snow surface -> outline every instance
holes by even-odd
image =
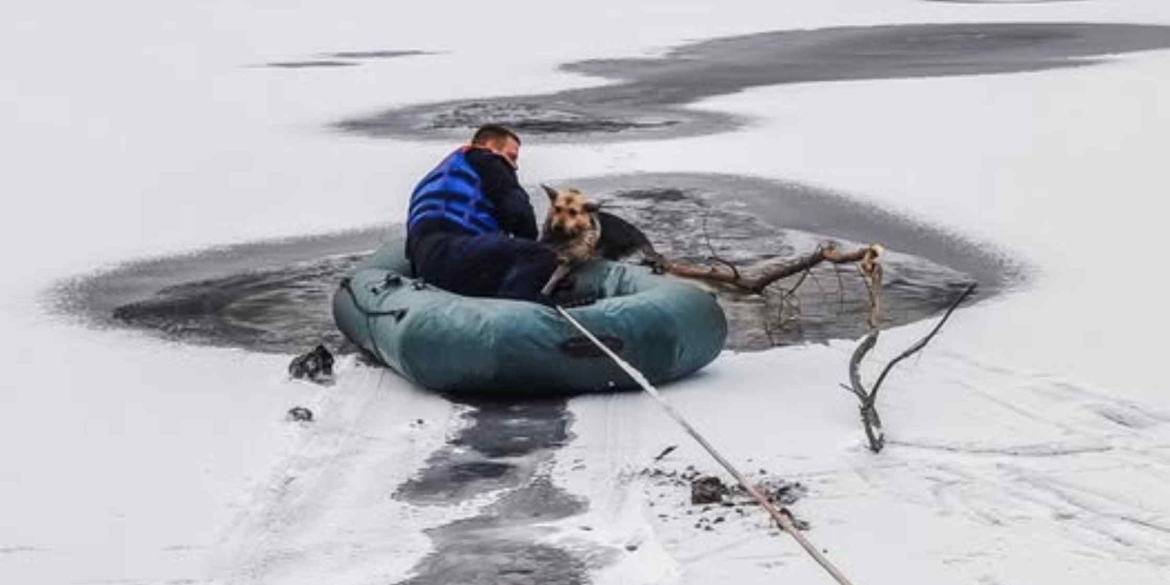
[[[0,243],[8,253],[0,281],[0,355],[7,356],[0,401],[0,581],[5,583],[390,582],[404,575],[428,546],[420,531],[467,510],[406,510],[387,495],[444,437],[453,407],[379,372],[347,364],[341,384],[327,390],[284,380],[285,358],[162,343],[133,333],[86,330],[44,311],[41,293],[56,280],[124,260],[260,238],[328,231],[401,218],[410,186],[449,146],[348,137],[324,129],[340,117],[393,105],[558,89],[600,82],[552,71],[558,63],[583,58],[654,54],[686,40],[776,29],[911,22],[1030,21],[1170,22],[1165,0],[980,5],[892,0],[766,2],[412,3],[127,2],[9,3],[0,8],[0,63],[4,71]],[[754,115],[760,122],[736,133],[674,141],[528,148],[521,169],[525,181],[636,171],[719,171],[793,179],[836,189],[999,247],[1031,267],[1031,277],[1016,290],[958,313],[934,345],[890,378],[880,404],[891,445],[878,457],[865,451],[852,396],[840,390],[851,343],[724,356],[702,375],[668,388],[667,395],[731,457],[807,483],[811,492],[795,509],[814,526],[809,535],[857,582],[1164,583],[1170,574],[1170,397],[1161,374],[1167,277],[1159,267],[1170,116],[1170,51],[1127,56],[1093,67],[1030,74],[819,84],[756,89],[696,105]],[[547,538],[595,558],[598,583],[828,582],[798,549],[753,518],[709,534],[650,512],[654,487],[627,480],[667,444],[682,445],[663,464],[715,468],[647,399],[623,394],[573,400],[575,440],[558,454],[557,480],[592,503],[586,518],[598,531],[556,530]],[[368,62],[360,67],[288,70],[259,67],[336,50],[423,49],[439,54]],[[879,363],[926,331],[925,322],[885,334],[873,363]],[[284,422],[283,412],[298,403],[336,414],[309,428]],[[416,417],[436,422],[421,432],[405,424]],[[509,34],[482,34],[484,25],[505,27]]]

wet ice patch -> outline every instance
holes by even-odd
[[[370,116],[351,117],[335,124],[341,130],[370,136],[463,139],[470,129],[488,122],[506,123],[542,141],[616,141],[671,138],[728,131],[744,124],[746,120],[727,114],[686,109],[686,104],[759,86],[847,80],[888,79],[1026,72],[1088,65],[1118,54],[1170,47],[1170,27],[1142,25],[1089,23],[964,23],[956,24],[912,24],[769,32],[709,40],[677,47],[660,57],[589,60],[563,65],[562,70],[610,79],[612,84],[547,94],[442,102],[392,109]]]
[[[473,101],[454,105],[435,114],[427,123],[426,129],[434,131],[457,128],[473,129],[488,121],[504,124],[524,135],[589,134],[610,134],[632,130],[645,130],[666,128],[681,122],[673,119],[632,119],[620,116],[593,114],[565,109],[556,109],[539,102],[509,101],[491,102]]]
[[[365,61],[392,59],[435,54],[427,51],[415,50],[369,50],[367,51],[339,51],[322,54],[310,59],[298,59],[283,61],[275,61],[266,63],[263,67],[282,69],[342,68],[362,65]]]
[[[504,401],[482,400],[453,396],[453,400],[467,408],[462,417],[462,424],[443,448],[434,453],[418,476],[400,486],[395,493],[396,498],[413,503],[450,504],[489,490],[515,488],[529,482],[537,472],[538,460],[564,444],[568,439],[569,416],[563,400],[530,400],[515,403]]]
[[[564,399],[511,402],[452,397],[466,404],[461,426],[442,448],[434,452],[418,475],[395,490],[394,498],[411,504],[451,506],[493,492],[496,499],[473,516],[428,530],[435,549],[413,569],[413,578],[403,582],[415,585],[446,583],[588,583],[585,564],[570,552],[541,541],[546,530],[537,526],[580,514],[588,504],[552,483],[547,467],[555,452],[568,441],[571,418]]]
[[[340,68],[357,66],[359,63],[349,61],[331,60],[303,60],[301,61],[292,61],[270,62],[264,65],[265,67],[283,69],[299,69],[322,68]]]
[[[366,51],[343,51],[328,53],[323,56],[336,59],[372,60],[381,59],[390,59],[417,56],[431,55],[436,54],[428,51],[414,50],[368,50]]]

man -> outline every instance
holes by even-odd
[[[454,293],[472,296],[487,296],[547,303],[540,291],[555,269],[556,257],[550,248],[535,241],[538,233],[535,215],[527,193],[517,182],[520,139],[513,131],[500,125],[490,124],[478,128],[469,145],[457,149],[420,181],[412,194],[407,223],[407,252],[416,276],[429,283]]]

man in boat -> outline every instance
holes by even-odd
[[[489,124],[481,127],[474,133],[471,143],[453,152],[419,182],[412,193],[407,223],[407,254],[415,274],[426,282],[457,294],[513,299],[547,303],[540,291],[555,269],[556,255],[549,247],[536,241],[538,234],[536,218],[528,194],[518,183],[517,173],[521,141],[516,133],[501,125]]]

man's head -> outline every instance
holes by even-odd
[[[508,128],[498,124],[487,124],[478,128],[472,139],[472,145],[489,150],[499,155],[509,162],[513,168],[518,168],[519,154],[521,141],[517,134]]]

